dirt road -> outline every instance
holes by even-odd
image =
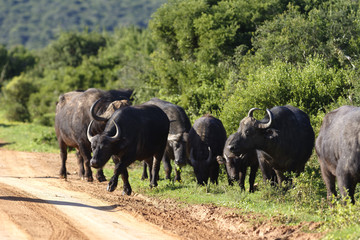
[[[33,153],[10,151],[0,148],[0,239],[148,239],[204,239],[209,240],[232,239],[319,239],[322,234],[304,232],[303,230],[316,228],[319,224],[313,223],[301,224],[297,226],[274,226],[271,220],[267,220],[260,223],[254,220],[260,216],[252,215],[238,215],[229,209],[214,206],[202,205],[189,206],[185,207],[171,200],[156,200],[137,194],[130,196],[121,196],[121,190],[110,193],[106,191],[106,183],[90,183],[80,180],[76,174],[69,175],[67,181],[58,178],[58,173],[60,166],[60,160],[58,154]],[[68,171],[72,173],[77,171],[76,160],[71,154],[67,162]]]

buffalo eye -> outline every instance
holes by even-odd
[[[250,131],[249,130],[245,130],[245,135],[248,136],[250,135]]]

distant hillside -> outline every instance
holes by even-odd
[[[37,49],[46,46],[50,40],[55,38],[60,31],[73,30],[82,30],[86,28],[90,30],[104,30],[111,31],[118,26],[127,25],[136,25],[142,27],[146,27],[151,15],[166,0],[54,0],[0,0],[0,43],[10,47],[14,45],[21,44],[30,49]]]

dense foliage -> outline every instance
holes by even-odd
[[[70,0],[18,0],[14,1],[0,0],[0,26],[1,30],[0,35],[0,44],[5,44],[11,47],[20,44],[32,49],[38,49],[47,45],[50,40],[57,38],[62,31],[78,31],[86,28],[90,30],[107,31],[111,31],[120,26],[124,26],[135,25],[141,27],[146,27],[150,16],[165,0],[104,0],[100,1],[96,0],[78,0],[74,1]]]
[[[52,125],[55,103],[59,94],[76,89],[86,89],[90,87],[108,88],[135,88],[137,102],[145,101],[154,96],[171,101],[184,107],[192,120],[206,113],[211,113],[221,118],[229,134],[234,131],[240,118],[252,107],[269,108],[275,105],[292,104],[302,109],[312,116],[314,124],[318,125],[320,120],[317,116],[329,110],[337,102],[353,104],[358,102],[358,66],[360,26],[358,22],[359,6],[358,1],[290,1],[278,0],[264,1],[224,0],[220,1],[210,0],[170,0],[159,8],[154,14],[147,29],[140,29],[136,27],[122,27],[110,32],[101,33],[87,30],[79,32],[62,32],[58,38],[43,49],[31,52],[24,47],[0,48],[1,84],[8,82],[2,89],[4,103],[17,103],[18,108],[8,108],[8,116],[19,120],[34,121]],[[12,89],[19,89],[19,86],[28,86],[25,90],[14,94]],[[78,0],[77,5],[86,3]],[[29,0],[21,4],[30,4]]]

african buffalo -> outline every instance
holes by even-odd
[[[202,185],[207,184],[209,178],[212,183],[218,183],[219,165],[216,159],[217,157],[222,155],[223,150],[226,139],[226,132],[222,123],[220,120],[208,114],[201,117],[195,121],[192,127],[189,132],[188,143],[188,151],[190,151],[190,162],[194,170],[197,180],[198,184]]]
[[[316,140],[316,147],[315,147],[321,169],[322,177],[326,185],[327,191],[327,198],[330,199],[333,193],[336,197],[335,180],[337,178],[338,187],[342,196],[350,196],[352,203],[355,203],[354,195],[356,184],[360,182],[360,128],[359,124],[360,120],[360,108],[353,106],[343,106],[330,112],[324,117],[319,134]]]
[[[258,108],[253,108],[249,111],[248,116],[244,118],[240,121],[240,125],[229,148],[235,155],[245,154],[255,150],[255,149],[263,151],[266,155],[265,161],[273,168],[276,173],[279,185],[285,178],[283,173],[287,171],[292,172],[299,173],[303,171],[305,165],[312,153],[315,138],[313,129],[310,123],[308,115],[299,109],[289,105],[284,106],[278,106],[271,109],[266,109],[267,115],[261,120],[256,120],[253,116],[253,112]]]
[[[115,165],[114,175],[109,182],[107,190],[111,192],[117,188],[119,174],[123,181],[123,194],[131,195],[132,190],[128,180],[128,174],[127,167],[136,160],[144,160],[148,165],[150,169],[150,186],[157,186],[157,182],[161,159],[164,153],[167,141],[167,137],[169,132],[169,120],[166,114],[158,107],[154,105],[138,105],[136,106],[129,106],[116,110],[107,123],[104,131],[94,136],[91,134],[92,130],[93,121],[88,125],[87,135],[93,151],[93,157],[90,162],[91,166],[95,168],[100,168],[104,166],[111,156],[116,156],[119,160]]]
[[[55,129],[60,149],[60,153],[62,164],[60,171],[60,177],[67,179],[66,161],[67,159],[67,148],[76,148],[76,154],[79,166],[79,176],[86,179],[89,181],[93,181],[92,172],[90,167],[91,151],[91,146],[86,134],[87,127],[92,118],[91,116],[90,109],[94,101],[101,98],[101,103],[99,103],[96,111],[99,115],[102,113],[104,117],[108,117],[117,108],[123,105],[129,105],[128,101],[120,101],[123,99],[129,99],[132,93],[132,90],[117,90],[105,91],[93,88],[91,88],[85,91],[74,91],[66,93],[60,96],[56,106]],[[101,121],[94,123],[93,134],[100,132],[104,129],[106,123]],[[104,181],[106,180],[102,170],[98,170],[96,178],[100,181]]]
[[[233,152],[231,152],[229,148],[232,144],[235,134],[231,134],[228,138],[225,143],[223,152],[223,156],[217,156],[217,160],[219,164],[225,164],[229,185],[233,185],[233,181],[237,181],[241,189],[241,190],[245,190],[245,179],[247,168],[250,167],[250,171],[249,182],[250,187],[249,191],[254,193],[254,184],[257,171],[259,166],[256,149],[240,156],[236,156]]]
[[[180,167],[186,165],[187,161],[186,145],[187,145],[188,134],[191,127],[190,121],[183,108],[172,103],[156,98],[151,99],[143,104],[152,104],[157,106],[163,110],[169,118],[170,122],[170,126],[167,144],[164,155],[162,159],[163,164],[165,171],[165,178],[170,179],[172,168],[170,161],[173,158],[175,165],[175,181],[181,181],[180,172]],[[143,175],[142,179],[147,178],[146,164],[144,162],[144,168]]]

